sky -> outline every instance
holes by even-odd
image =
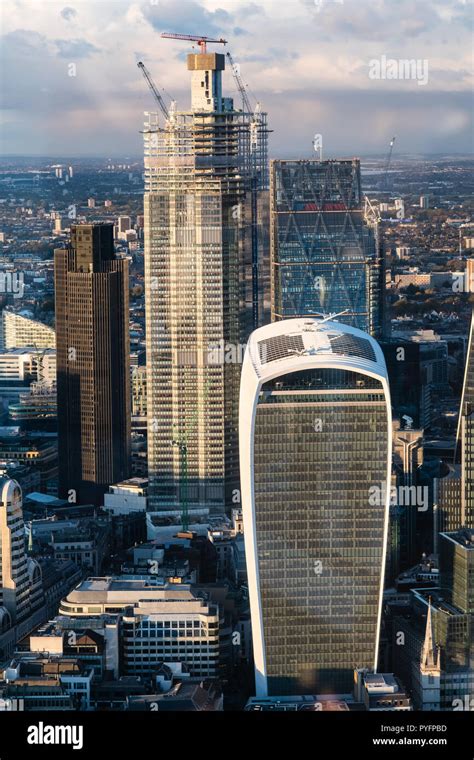
[[[2,95],[0,125],[0,153],[9,155],[84,156],[140,156],[142,148],[143,111],[154,110],[154,101],[136,64],[143,59],[167,102],[175,98],[178,109],[187,109],[190,98],[186,54],[192,51],[192,43],[159,38],[162,31],[225,37],[229,44],[209,46],[218,53],[230,50],[250,91],[269,115],[270,155],[282,157],[311,156],[314,135],[322,135],[324,156],[350,156],[386,153],[391,136],[396,135],[398,153],[470,153],[472,149],[472,64],[473,0],[249,0],[10,0],[1,0],[0,72]],[[224,93],[240,100],[230,71],[224,73]],[[417,61],[417,69],[407,71],[401,61]]]

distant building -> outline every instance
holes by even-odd
[[[426,209],[430,208],[430,196],[428,195],[421,195],[419,201],[420,210],[421,209]]]
[[[94,198],[88,198],[88,207],[91,208],[95,208],[96,202]]]
[[[446,341],[433,339],[431,335],[422,336],[416,335],[392,335],[391,339],[383,339],[380,344],[384,354],[390,380],[391,397],[394,416],[401,420],[404,416],[410,417],[414,428],[425,429],[430,427],[433,415],[433,391],[445,391],[447,387],[448,347]]]
[[[134,366],[132,369],[131,379],[132,401],[132,417],[146,417],[147,413],[146,374],[146,366]]]
[[[3,309],[1,314],[0,337],[0,348],[7,349],[12,349],[28,347],[36,349],[55,349],[56,345],[56,338],[54,329],[38,321],[14,312]]]
[[[128,284],[128,261],[116,257],[113,244],[112,225],[100,224],[72,225],[70,247],[55,251],[56,326],[58,363],[57,376],[59,463],[59,495],[67,498],[73,495],[77,503],[93,503],[100,506],[110,484],[129,476],[130,458],[130,401]]]
[[[444,286],[451,287],[453,282],[453,273],[449,272],[411,272],[403,272],[394,274],[393,278],[397,288],[405,288],[411,286],[421,289],[429,289],[440,288]]]
[[[272,160],[271,165],[271,283],[272,321],[307,316],[311,317],[346,312],[339,320],[376,336],[382,333],[385,291],[384,284],[384,263],[377,231],[365,222],[359,159],[347,160]]]
[[[465,273],[466,281],[466,290],[470,293],[474,293],[474,258],[469,258],[466,262],[466,275]],[[474,238],[470,240],[472,240],[474,245]]]

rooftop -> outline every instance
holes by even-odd
[[[313,367],[317,364],[344,369],[352,369],[372,373],[386,378],[387,374],[383,354],[376,341],[363,331],[338,322],[321,318],[299,318],[285,320],[266,325],[254,331],[249,340],[247,353],[254,370],[259,377],[271,377],[285,372]]]

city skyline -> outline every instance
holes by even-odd
[[[35,4],[24,0],[9,0],[4,4],[3,81],[5,96],[2,152],[8,155],[22,154],[28,144],[33,155],[140,155],[141,112],[152,109],[152,101],[136,67],[137,60],[145,59],[168,103],[175,97],[181,110],[188,107],[188,98],[179,73],[189,47],[182,42],[160,39],[162,30],[225,37],[245,81],[269,115],[274,132],[270,141],[270,156],[291,157],[311,155],[314,134],[322,134],[325,155],[384,154],[392,133],[397,135],[399,153],[468,153],[472,151],[470,131],[470,59],[469,46],[472,5],[464,0],[427,0],[414,6],[407,0],[395,4],[386,0],[357,3],[353,0],[304,0],[292,3],[292,30],[289,36],[283,6],[274,0],[242,6],[235,0],[208,0],[204,3],[186,0],[177,6],[172,0],[103,3],[50,1],[42,6],[42,14],[28,13]],[[383,69],[390,62],[414,61],[419,66],[408,79],[401,67],[393,76]],[[238,95],[229,73],[226,85],[230,95]]]
[[[0,156],[0,713],[26,712],[27,744],[68,743],[87,752],[95,740],[87,727],[94,721],[113,752],[113,739],[136,742],[155,736],[166,712],[211,712],[226,712],[232,739],[240,712],[332,712],[344,717],[312,716],[310,730],[326,732],[335,750],[369,752],[376,745],[441,745],[455,758],[452,712],[474,712],[474,182],[469,134],[470,60],[466,51],[473,4],[470,0],[245,0],[7,0],[1,58],[6,108],[0,130],[7,150],[37,151],[40,158]],[[1,737],[21,745],[23,732],[7,721]],[[122,728],[108,731],[107,714],[115,712]],[[148,713],[136,728],[126,714]],[[416,152],[441,152],[433,160]]]

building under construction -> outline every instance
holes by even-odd
[[[164,108],[164,124],[157,114],[148,114],[144,131],[145,155],[145,248],[149,498],[149,511],[159,516],[179,517],[186,529],[189,521],[208,513],[222,513],[238,500],[235,491],[239,488],[237,431],[240,368],[238,348],[261,317],[258,281],[258,197],[267,186],[267,137],[266,114],[234,109],[233,100],[222,95],[222,73],[225,68],[225,55],[207,52],[204,40],[200,41],[201,52],[187,56],[187,67],[191,74],[191,108],[187,112]]]

